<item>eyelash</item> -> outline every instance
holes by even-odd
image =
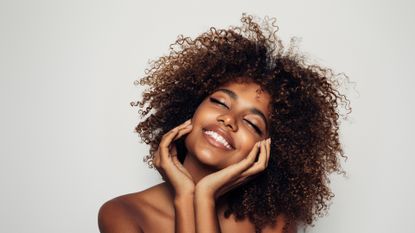
[[[260,129],[254,124],[247,120],[244,120],[249,123],[259,135],[262,135],[262,133]]]
[[[220,101],[212,97],[210,97],[210,101],[221,105],[227,108],[228,110],[229,108],[227,105]]]
[[[260,135],[262,135],[262,131],[254,124],[249,121],[244,119],[245,121],[253,127],[257,134],[258,133]],[[230,108],[227,105],[220,101],[212,97],[210,97],[210,101],[221,105],[227,108],[228,109]]]

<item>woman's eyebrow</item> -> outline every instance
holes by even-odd
[[[219,91],[223,92],[230,96],[232,99],[237,100],[238,98],[238,96],[232,91],[228,89],[222,88],[218,88],[220,89],[217,89],[213,92]]]
[[[215,92],[219,91],[226,94],[231,98],[235,100],[239,99],[238,98],[238,95],[234,92],[231,90],[224,88],[219,88],[214,91]],[[268,123],[264,114],[258,109],[254,107],[252,108],[250,108],[249,111],[254,114],[259,115],[265,123],[266,126],[266,130],[268,130]]]

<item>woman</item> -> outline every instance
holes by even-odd
[[[138,82],[142,85],[149,85],[141,101],[133,104],[142,108],[141,117],[148,117],[135,128],[144,142],[151,145],[146,161],[160,172],[166,182],[140,192],[121,196],[107,202],[100,208],[99,225],[101,233],[124,232],[128,233],[175,232],[224,232],[261,232],[265,233],[296,232],[297,224],[310,224],[327,210],[327,203],[333,196],[328,186],[328,175],[332,172],[341,172],[339,157],[344,157],[339,140],[337,106],[343,106],[348,110],[347,99],[336,90],[336,76],[330,70],[314,65],[307,65],[303,58],[295,53],[292,47],[285,49],[275,34],[273,20],[265,19],[261,28],[250,16],[242,15],[243,26],[220,30],[214,28],[193,40],[186,37],[180,37],[171,47],[171,53],[152,63],[144,78]]]

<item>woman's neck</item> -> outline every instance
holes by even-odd
[[[203,164],[195,158],[196,157],[188,153],[185,158],[183,165],[186,169],[192,176],[195,183],[196,184],[204,177],[216,171],[214,169]]]

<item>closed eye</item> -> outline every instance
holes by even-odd
[[[247,120],[244,120],[252,127],[253,127],[257,134],[258,133],[261,137],[262,135],[262,131],[258,128],[260,127],[258,127],[254,124],[251,122]]]
[[[255,131],[255,132],[261,136],[262,136],[262,132],[259,127],[252,123],[251,121],[244,119]],[[210,101],[216,104],[222,105],[224,107],[228,109],[230,108],[224,103],[215,98],[211,97],[210,96]]]
[[[228,109],[230,108],[224,103],[212,97],[210,97],[210,101],[214,103],[219,104],[227,108]]]

